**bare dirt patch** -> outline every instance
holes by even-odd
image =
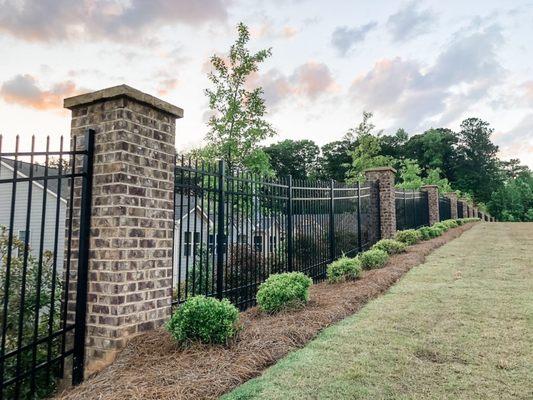
[[[301,310],[288,311],[273,315],[264,315],[256,307],[242,313],[241,318],[244,327],[236,340],[226,347],[202,345],[197,344],[185,349],[179,347],[169,334],[162,329],[134,338],[113,364],[97,375],[75,388],[62,392],[57,399],[215,399],[237,386],[254,377],[291,351],[302,347],[325,328],[356,312],[369,301],[384,292],[413,267],[424,262],[426,256],[435,249],[459,236],[474,224],[468,224],[448,231],[440,237],[409,247],[406,253],[392,256],[385,267],[367,272],[357,281],[331,285],[325,282],[312,286],[309,303]]]

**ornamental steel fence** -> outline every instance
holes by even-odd
[[[465,212],[464,206],[462,201],[458,201],[457,204],[457,214],[458,218],[466,218],[467,216]]]
[[[451,219],[451,201],[448,197],[439,196],[439,220],[442,221],[446,220]]]
[[[36,150],[33,136],[30,151],[21,151],[18,135],[12,152],[5,152],[2,147],[2,135],[0,139],[0,324],[1,338],[0,349],[0,399],[31,399],[47,397],[53,392],[59,379],[68,375],[75,384],[83,380],[84,348],[86,317],[88,255],[88,240],[90,221],[91,184],[94,141],[94,132],[89,131],[83,139],[84,150],[64,150],[63,137],[57,150],[50,149],[50,138],[46,139],[45,151]],[[80,139],[73,138],[72,149],[77,149]]]
[[[371,183],[349,185],[336,182],[297,180],[291,178],[267,179],[241,171],[229,171],[224,162],[212,163],[181,158],[176,161],[175,184],[175,228],[174,241],[173,304],[181,303],[190,297],[199,294],[229,299],[240,308],[244,309],[255,304],[255,296],[259,285],[271,274],[292,271],[302,271],[317,281],[325,278],[327,265],[343,254],[353,256],[370,247],[379,236],[379,224],[371,223],[371,192],[378,189]]]
[[[396,230],[415,229],[422,226],[427,226],[429,223],[428,196],[427,192],[413,190],[399,189],[395,189],[395,196],[396,218]]]

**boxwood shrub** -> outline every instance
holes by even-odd
[[[377,249],[382,250],[386,252],[390,255],[399,253],[404,252],[406,248],[406,244],[396,240],[392,239],[382,239],[372,246],[372,249]]]
[[[308,290],[312,283],[312,279],[300,272],[290,272],[292,273],[273,274],[263,283],[260,286],[256,297],[259,308],[264,311],[270,313],[277,312],[283,309],[298,306],[304,304],[308,301],[309,294]]]
[[[435,237],[434,234],[435,230],[434,232],[431,227],[425,226],[418,229],[419,234],[420,233],[422,240],[428,240]]]
[[[396,240],[406,244],[406,245],[410,245],[415,244],[421,240],[421,234],[417,230],[411,229],[407,229],[409,230],[398,231],[395,236]]]
[[[357,258],[349,258],[344,256],[329,264],[327,268],[327,278],[330,283],[335,283],[342,282],[348,280],[353,280],[357,278],[360,274],[362,269],[360,260]]]
[[[361,263],[362,268],[367,269],[373,269],[380,268],[384,266],[388,260],[389,256],[384,250],[376,249],[371,249],[362,253],[358,257]]]
[[[214,298],[201,296],[190,297],[183,305],[179,306],[167,323],[166,328],[170,333],[178,342],[197,341],[208,343],[225,343],[237,333],[239,314],[237,308],[226,299],[220,300]]]

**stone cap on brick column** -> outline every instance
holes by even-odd
[[[398,172],[392,167],[376,167],[372,168],[366,169],[365,168],[364,173],[371,172],[385,172],[389,171],[394,173]]]
[[[448,192],[443,194],[445,195],[445,196],[449,198],[457,198],[457,193],[453,192]]]
[[[64,108],[71,109],[81,106],[106,100],[114,98],[127,97],[146,104],[172,115],[177,118],[183,118],[183,109],[150,95],[124,84],[88,93],[75,96],[64,99]]]
[[[425,185],[421,186],[421,189],[436,188],[438,188],[438,185]]]

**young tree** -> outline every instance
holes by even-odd
[[[227,59],[217,55],[210,57],[213,70],[208,76],[213,86],[205,91],[209,101],[209,105],[212,115],[208,124],[210,129],[206,137],[208,144],[204,151],[207,158],[221,158],[225,160],[229,171],[246,170],[262,174],[268,173],[269,169],[268,157],[262,150],[259,145],[261,141],[275,134],[274,128],[264,119],[266,112],[262,88],[258,87],[252,90],[247,89],[246,84],[251,75],[258,71],[260,63],[264,62],[271,54],[271,49],[264,49],[252,54],[246,46],[250,39],[248,28],[242,22],[237,25],[238,37],[235,43],[231,47]]]
[[[453,190],[450,183],[447,178],[442,176],[440,168],[434,168],[429,170],[428,169],[428,174],[426,178],[423,179],[423,185],[434,185],[438,186],[439,193],[447,193]]]
[[[457,187],[462,190],[472,192],[476,202],[487,202],[492,194],[502,183],[498,167],[499,163],[496,155],[499,148],[491,142],[490,136],[493,132],[488,123],[477,118],[470,118],[465,120],[461,124],[461,130],[458,136],[458,143],[457,152],[458,162],[456,166],[455,174],[457,179]]]
[[[457,135],[449,129],[443,128],[432,128],[421,134],[412,136],[406,143],[404,147],[404,156],[411,159],[416,160],[423,170],[424,175],[430,169],[435,168],[439,168],[448,180],[453,181],[453,169],[455,161],[455,156],[456,152],[454,148],[457,142]]]
[[[400,173],[401,182],[395,186],[404,189],[419,189],[423,185],[423,181],[421,177],[421,169],[417,162],[411,159],[407,159],[402,162],[402,167]]]
[[[355,128],[349,130],[347,137],[357,140],[357,145],[354,150],[350,153],[352,159],[347,175],[349,181],[356,181],[364,179],[364,170],[374,167],[390,166],[394,161],[392,157],[382,155],[381,150],[381,143],[380,132],[375,135],[373,132],[375,127],[370,121],[373,114],[365,111],[363,114],[363,121]]]
[[[321,149],[311,140],[295,140],[287,139],[271,145],[263,149],[265,153],[269,156],[272,168],[278,177],[286,177],[289,175],[296,179],[305,179],[316,176],[318,164],[318,157]]]

